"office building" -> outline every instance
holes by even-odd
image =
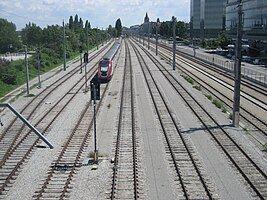
[[[191,37],[202,38],[200,39],[209,38],[217,38],[220,33],[224,30],[225,26],[225,12],[226,0],[191,0],[190,9],[190,29]]]

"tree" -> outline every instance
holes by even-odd
[[[225,31],[220,34],[219,43],[221,48],[226,49],[227,47],[230,43],[231,42],[226,32]]]
[[[74,23],[73,18],[74,17],[70,16],[69,21],[69,29],[73,29],[73,25]]]
[[[115,27],[116,31],[117,31],[116,35],[118,38],[121,34],[122,28],[122,26],[120,18],[116,20]]]
[[[5,19],[1,19],[0,17],[0,53],[5,53],[9,51],[12,51],[20,46],[19,38],[17,33],[16,32],[16,25],[11,22],[9,22]]]
[[[79,23],[79,27],[82,28],[83,28],[83,22],[82,18],[80,18]]]
[[[116,37],[116,29],[111,26],[110,24],[107,31],[107,32],[110,36],[115,37]]]
[[[33,23],[29,23],[26,27],[22,29],[21,34],[22,43],[28,45],[30,47],[38,47],[41,43],[42,33],[42,29],[40,27]]]

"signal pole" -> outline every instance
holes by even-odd
[[[235,68],[234,72],[235,74],[235,78],[234,95],[233,114],[233,124],[235,127],[239,127],[240,103],[240,93],[241,75],[241,62],[242,54],[241,56],[242,46],[241,42],[242,40],[242,0],[239,0],[238,9],[238,25],[237,32],[236,49]]]

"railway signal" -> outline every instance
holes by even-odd
[[[100,100],[100,84],[97,73],[92,79],[90,82],[91,90],[91,100],[93,100],[94,106],[94,143],[95,147],[94,152],[94,160],[95,164],[98,164],[98,152],[97,148],[96,131],[96,100]]]
[[[88,63],[89,60],[88,57],[89,56],[87,52],[85,53],[84,54],[84,63]]]

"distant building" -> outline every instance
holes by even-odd
[[[190,9],[190,33],[191,37],[195,37],[203,39],[206,38],[217,38],[220,33],[224,30],[225,26],[225,10],[226,0],[191,0]]]
[[[129,31],[130,33],[139,34],[140,26],[141,25],[132,25],[134,26],[130,26]]]
[[[242,2],[243,24],[243,36],[242,36],[245,41],[246,39],[249,45],[253,44],[256,40],[259,44],[258,48],[259,46],[260,49],[267,48],[267,1],[265,0],[243,0]],[[232,38],[236,37],[237,26],[238,22],[238,17],[237,8],[239,3],[235,0],[227,0],[226,11],[226,29],[229,34]]]
[[[148,34],[150,32],[151,34],[152,30],[151,32],[152,29],[151,24],[149,20],[149,19],[147,12],[144,19],[144,23],[140,26],[142,27],[140,27],[141,33],[146,34]]]

